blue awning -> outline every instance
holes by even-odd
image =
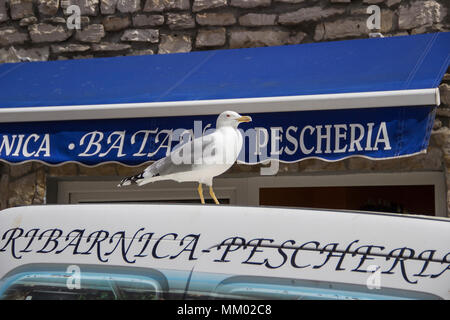
[[[252,115],[254,122],[242,127],[247,135],[246,151],[241,154],[240,161],[254,163],[273,158],[291,162],[313,157],[332,161],[351,156],[364,156],[376,160],[419,153],[426,149],[434,117],[434,111],[439,102],[438,86],[449,65],[450,57],[450,32],[419,35],[258,48],[206,51],[175,54],[7,64],[0,65],[0,159],[14,163],[36,159],[53,165],[71,161],[92,165],[107,162],[118,162],[128,165],[136,165],[164,157],[178,141],[171,140],[171,133],[180,128],[195,131],[195,121],[201,121],[200,133],[214,126],[216,115],[226,109]]]

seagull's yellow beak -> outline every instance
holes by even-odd
[[[249,116],[242,116],[236,120],[239,122],[251,122],[252,120],[253,119]]]

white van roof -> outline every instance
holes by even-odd
[[[442,298],[450,299],[450,255],[450,219],[419,216],[349,212],[344,211],[256,207],[148,204],[88,204],[74,205],[31,206],[7,209],[0,212],[0,280],[17,268],[29,264],[56,263],[91,265],[112,265],[184,270],[239,275],[259,275],[366,285],[374,270],[369,270],[371,265],[378,265],[383,286],[410,291],[431,293]]]

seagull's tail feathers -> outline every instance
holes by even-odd
[[[140,173],[133,176],[127,177],[121,180],[121,182],[116,186],[119,187],[132,185],[136,185],[141,186],[148,183],[149,183],[160,179],[159,174],[152,176],[149,175],[148,172],[145,171]]]
[[[139,177],[139,175],[140,174],[128,177],[127,177],[121,180],[119,184],[116,186],[119,187],[128,186],[133,184],[137,184],[136,180],[137,181]]]
[[[155,162],[140,173],[129,177],[124,178],[118,185],[118,187],[127,186],[135,184],[139,186],[152,182],[161,180],[165,180],[161,174],[161,170],[164,170],[164,168],[171,164],[170,158],[163,158]]]

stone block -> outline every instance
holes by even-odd
[[[51,51],[56,54],[64,53],[83,52],[87,51],[91,48],[90,47],[89,45],[75,44],[63,44],[59,45],[51,45]]]
[[[220,12],[216,13],[210,12],[201,12],[203,13],[198,13],[196,16],[196,20],[199,25],[206,26],[227,26],[235,24],[237,20],[234,14],[230,12]]]
[[[100,12],[103,14],[114,14],[116,11],[117,4],[118,0],[100,0]]]
[[[162,12],[166,9],[165,8],[164,0],[146,0],[143,10],[145,12]]]
[[[447,11],[446,7],[437,1],[431,0],[424,1],[420,0],[421,1],[415,1],[411,3],[407,3],[400,5],[399,10],[399,21],[398,19],[399,28],[404,30],[409,29],[417,28],[418,27],[429,26],[435,23],[439,23],[443,21],[447,15]]]
[[[29,16],[31,17],[27,17],[20,20],[19,25],[22,27],[26,27],[32,24],[34,24],[38,22],[38,19],[34,16]]]
[[[225,44],[226,40],[226,29],[224,28],[218,28],[214,29],[210,29],[202,30],[202,29],[198,31],[196,39],[196,46],[199,47],[207,47],[222,46]]]
[[[8,11],[6,6],[7,0],[0,0],[0,23],[5,21],[9,20]]]
[[[93,51],[97,52],[102,51],[102,52],[119,51],[127,50],[131,48],[132,47],[128,44],[116,43],[99,43],[97,44],[92,44],[91,47]]]
[[[14,180],[10,180],[9,184],[8,205],[10,207],[21,205],[31,205],[35,196],[36,180],[36,173],[33,172],[20,178]]]
[[[140,4],[140,0],[118,0],[117,3],[117,10],[122,13],[133,13],[138,11],[141,9]]]
[[[363,0],[363,3],[368,4],[379,4],[385,1],[386,0]]]
[[[310,7],[302,8],[298,10],[291,12],[280,14],[278,20],[279,24],[286,25],[293,25],[311,21],[317,21],[331,17],[337,15],[345,13],[345,8],[332,8],[324,9],[321,7],[317,6],[315,7]]]
[[[125,31],[121,38],[121,41],[140,42],[144,42],[157,43],[159,40],[159,30],[155,29],[131,29]]]
[[[13,51],[13,47],[11,47],[6,49],[4,48],[0,48],[0,63],[13,63],[20,62],[20,60]]]
[[[26,49],[20,48],[16,48],[12,47],[11,49],[18,58],[19,60],[23,62],[40,61],[47,61],[49,57],[49,51],[50,53],[49,47],[45,46],[46,47],[39,47]]]
[[[49,18],[45,18],[41,19],[41,22],[45,23],[56,24],[66,25],[66,19],[63,17],[47,17]]]
[[[144,49],[140,50],[133,50],[125,55],[129,56],[133,56],[146,55],[150,55],[154,54],[154,51],[151,49]]]
[[[163,25],[165,20],[163,15],[153,14],[137,14],[137,15],[133,17],[133,26],[138,27],[150,27]]]
[[[190,35],[173,33],[174,34],[165,34],[161,35],[161,42],[159,46],[158,53],[161,54],[175,53],[190,52],[192,49],[192,43]]]
[[[0,46],[7,46],[15,44],[22,44],[26,42],[29,38],[27,33],[21,32],[14,27],[5,27],[0,29]]]
[[[264,14],[250,13],[244,15],[239,18],[239,24],[243,26],[266,26],[275,25],[276,15],[274,14]]]
[[[31,25],[28,28],[29,32],[32,42],[38,43],[47,42],[59,42],[67,40],[72,34],[72,32],[64,27],[60,25],[56,26],[48,24],[42,23]]]
[[[72,13],[68,14],[66,10],[69,6],[74,5],[78,6],[80,9],[80,13],[81,15],[92,16],[97,16],[99,11],[99,0],[64,0],[66,1],[61,1],[61,8],[63,8],[64,14],[67,15],[71,15]]]
[[[227,0],[194,0],[192,11],[197,12],[210,9],[220,8],[226,6],[227,6]]]
[[[0,52],[0,62],[20,62],[43,61],[47,61],[49,57],[49,47],[45,47],[31,48],[28,49],[11,47],[5,52]]]
[[[352,37],[360,37],[364,35],[368,35],[370,31],[367,27],[365,19],[361,18],[344,18],[336,20],[323,23],[316,26],[314,37],[314,41],[328,40],[332,40],[341,38]]]
[[[10,0],[10,10],[11,18],[14,20],[19,20],[29,16],[33,16],[34,15],[33,6],[33,0]]]
[[[430,140],[429,144],[432,146],[440,147],[441,148],[446,146],[450,141],[450,129],[447,127],[441,127],[440,129],[431,131]]]
[[[283,3],[296,4],[301,3],[307,1],[305,0],[275,0],[273,1]],[[350,2],[350,0],[343,0],[346,1]],[[331,0],[332,2],[336,0]]]
[[[42,15],[51,16],[56,15],[59,8],[60,0],[40,0],[37,5],[39,13]]]
[[[298,32],[294,32],[290,37],[286,43],[287,44],[298,44],[302,43],[304,39],[307,35],[306,33],[299,31]]]
[[[439,87],[441,103],[441,107],[450,108],[450,85],[446,83],[442,83]]]
[[[77,30],[76,34],[75,35],[75,39],[82,42],[96,43],[101,41],[101,40],[105,35],[105,30],[103,25],[101,24],[92,24],[81,30]]]
[[[231,0],[230,3],[231,6],[242,8],[249,8],[262,7],[266,7],[271,5],[271,0]]]
[[[245,30],[232,30],[230,33],[230,48],[242,48],[251,47],[272,46],[276,46],[288,44],[292,44],[293,38],[290,32],[282,30],[276,29],[270,29],[268,30],[257,30],[253,31]],[[293,40],[298,40],[295,35]]]
[[[190,0],[146,0],[143,11],[146,12],[162,12],[166,10],[189,10],[190,8]]]
[[[386,4],[388,7],[392,7],[400,3],[403,0],[387,0],[386,3]]]
[[[392,31],[394,26],[395,16],[394,12],[390,10],[381,10],[381,28],[380,32],[384,34]]]
[[[125,29],[131,25],[130,17],[126,16],[108,16],[103,19],[102,23],[105,31],[116,31]]]
[[[187,13],[168,13],[167,18],[167,25],[168,25],[170,29],[174,30],[185,29],[190,29],[195,27],[195,22],[194,18],[191,14]]]

